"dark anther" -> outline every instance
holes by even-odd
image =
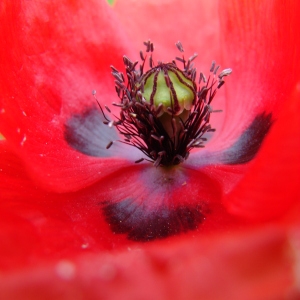
[[[143,158],[140,159],[135,161],[135,163],[139,163],[143,161],[145,159]]]
[[[177,48],[180,52],[184,52],[184,50],[182,45],[180,41],[179,41],[176,43],[175,44]]]
[[[215,67],[215,61],[213,61],[211,65],[210,72],[213,72]]]
[[[145,58],[142,51],[140,51],[140,57],[143,62],[145,59]]]
[[[213,73],[215,75],[216,75],[220,67],[219,64],[215,69]]]
[[[108,149],[112,146],[113,142],[111,140],[106,147],[106,149]]]
[[[221,79],[225,76],[227,76],[231,74],[232,72],[232,70],[228,68],[229,69],[224,69],[221,73],[220,71],[219,78]]]

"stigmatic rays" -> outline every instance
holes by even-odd
[[[132,61],[124,55],[123,59],[126,71],[126,79],[123,73],[112,66],[112,74],[115,79],[115,86],[120,102],[112,104],[120,109],[120,114],[112,120],[108,118],[100,104],[99,106],[105,119],[104,124],[110,127],[115,126],[119,132],[124,138],[121,142],[135,147],[144,153],[147,158],[142,158],[135,162],[140,162],[145,159],[153,162],[155,166],[168,166],[180,164],[188,158],[191,149],[195,148],[204,147],[205,138],[203,136],[206,132],[214,131],[210,124],[210,115],[213,111],[210,105],[217,91],[224,83],[224,77],[231,74],[231,69],[225,69],[218,74],[219,68],[213,61],[210,70],[210,74],[207,79],[201,72],[198,78],[198,83],[196,69],[193,64],[193,60],[198,56],[195,54],[186,60],[183,54],[183,47],[180,41],[176,43],[178,50],[182,53],[182,57],[177,57],[171,62],[166,63],[160,62],[155,63],[153,59],[154,45],[149,41],[144,43],[146,47],[146,54],[140,51],[141,64]],[[106,145],[109,149],[113,144],[113,140]],[[147,59],[149,63],[148,71],[145,70]],[[109,108],[105,106],[106,110],[111,113]]]

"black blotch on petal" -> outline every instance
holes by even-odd
[[[199,224],[203,221],[204,216],[199,205],[191,207],[183,206],[170,209],[170,208],[163,206],[153,211],[146,210],[143,204],[137,205],[133,199],[126,199],[120,202],[116,203],[105,202],[103,208],[106,220],[114,233],[127,234],[128,239],[138,241],[142,241],[144,242],[163,238],[192,230],[197,229]]]
[[[118,136],[114,127],[111,128],[103,124],[104,119],[98,108],[92,107],[87,110],[81,114],[74,114],[65,124],[64,138],[71,147],[80,152],[87,155],[98,157],[108,157],[113,155],[112,151],[108,151],[106,148],[107,144],[112,140],[118,139]]]
[[[272,114],[263,113],[256,116],[252,123],[250,125],[242,134],[239,138],[230,148],[225,150],[222,155],[222,163],[227,164],[241,164],[246,163],[252,160],[258,152],[263,141],[270,129],[273,123],[272,118]]]

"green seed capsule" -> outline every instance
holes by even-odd
[[[196,87],[195,83],[173,64],[161,64],[146,72],[142,79],[144,87],[142,93],[147,102],[157,107],[161,104],[163,105],[163,109],[161,110],[160,115],[166,112],[172,115],[179,116],[184,110],[191,110],[193,104],[194,104],[196,96]]]

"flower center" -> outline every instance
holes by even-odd
[[[154,45],[149,41],[144,43],[146,47],[146,53],[150,53],[149,61],[150,69],[144,73],[147,56],[140,52],[142,62],[137,69],[138,62],[133,62],[124,55],[123,59],[126,70],[126,81],[124,74],[112,67],[112,74],[115,79],[116,91],[120,99],[119,103],[112,104],[120,108],[120,116],[115,120],[110,120],[105,114],[100,104],[99,105],[105,119],[104,124],[115,127],[124,138],[121,142],[135,147],[142,151],[146,157],[135,162],[140,162],[145,159],[154,162],[154,166],[168,166],[180,164],[188,158],[191,149],[195,148],[204,147],[205,133],[214,130],[209,123],[210,115],[213,111],[210,105],[217,91],[224,83],[223,77],[231,74],[231,69],[225,69],[217,76],[218,68],[213,61],[208,79],[201,73],[196,85],[196,70],[193,65],[193,60],[197,57],[196,53],[186,61],[184,56],[175,58],[184,66],[181,70],[174,61],[167,63],[158,62],[155,67],[152,56]],[[179,41],[176,45],[179,51],[183,53],[183,47]],[[112,140],[107,146],[108,149],[113,144]],[[105,106],[109,113],[111,111]]]

